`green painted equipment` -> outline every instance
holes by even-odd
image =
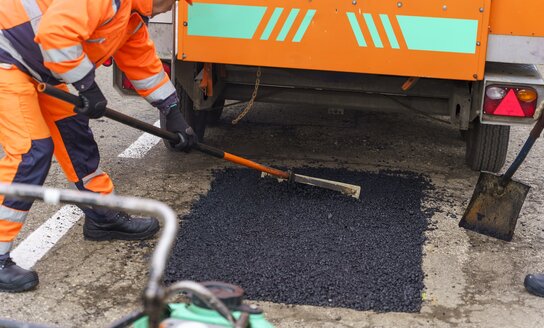
[[[194,323],[200,323],[204,325],[213,325],[213,327],[232,327],[226,319],[225,319],[215,311],[199,307],[193,304],[172,304],[168,306],[172,312],[169,319],[164,320],[162,324],[166,327],[177,327],[183,324]],[[249,317],[249,327],[254,328],[271,328],[274,326],[266,320],[263,314],[251,314]],[[147,317],[144,317],[134,323],[134,328],[148,328]],[[233,314],[235,318],[239,319],[242,313],[236,310]],[[203,328],[209,326],[201,326]]]
[[[161,322],[161,327],[176,328],[181,328],[194,323],[200,323],[199,328],[206,328],[233,327],[232,323],[219,311],[215,309],[213,304],[207,305],[208,301],[195,293],[188,293],[191,298],[191,303],[187,304],[170,304],[168,307],[168,318]],[[244,291],[240,287],[220,282],[205,282],[200,284],[213,293],[213,295],[227,307],[235,321],[234,327],[269,328],[273,328],[273,325],[266,320],[261,310],[255,306],[242,304]],[[134,328],[148,328],[148,317],[143,317],[134,323]],[[170,287],[171,289],[175,284]]]

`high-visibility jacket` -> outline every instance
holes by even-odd
[[[143,18],[151,15],[153,0],[3,0],[0,9],[0,64],[13,64],[39,81],[55,84],[63,83],[72,84],[80,91],[87,89],[94,80],[94,69],[112,56],[119,67],[131,81],[137,91],[150,103],[157,104],[175,94],[175,89],[164,70],[153,43],[150,39]]]

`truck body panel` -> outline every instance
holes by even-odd
[[[489,18],[490,0],[422,1],[347,1],[327,0],[317,1],[295,0],[290,1],[278,0],[263,1],[253,0],[203,0],[190,5],[180,3],[178,15],[178,59],[187,61],[332,71],[465,80],[482,80],[485,66]]]
[[[153,18],[150,22],[150,33],[157,46],[157,50],[177,88],[183,115],[199,136],[203,139],[206,125],[219,120],[226,99],[248,101],[249,109],[254,101],[365,109],[402,110],[408,115],[448,115],[451,124],[460,130],[466,142],[466,163],[471,169],[498,172],[505,162],[508,148],[509,124],[532,124],[539,114],[533,110],[544,98],[544,81],[535,64],[544,64],[544,27],[537,16],[544,10],[543,0],[520,1],[516,0],[340,0],[197,0],[190,7],[183,1],[178,2],[174,15]],[[123,75],[115,69],[115,83],[123,93],[131,93]]]
[[[489,34],[520,36],[544,37],[544,26],[542,23],[542,14],[544,10],[544,2],[541,0],[493,0],[491,4],[491,12]]]

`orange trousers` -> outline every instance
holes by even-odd
[[[43,185],[51,164],[53,154],[62,168],[68,180],[75,185],[78,189],[106,194],[113,192],[113,184],[109,176],[98,168],[100,159],[97,145],[88,124],[88,118],[73,112],[74,106],[36,91],[36,83],[31,77],[14,66],[0,64],[0,142],[5,156],[0,159],[0,183],[20,183],[36,185]],[[0,255],[9,252],[14,240],[21,229],[33,202],[12,199],[0,195]],[[68,91],[64,85],[58,87]]]

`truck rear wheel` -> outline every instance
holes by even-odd
[[[207,111],[206,122],[208,126],[215,126],[219,124],[220,119],[223,112],[223,108],[225,103],[225,99],[221,98],[219,98],[214,102],[213,106],[214,110]]]
[[[486,171],[496,173],[502,168],[505,162],[508,149],[510,127],[508,126],[481,124],[479,121],[475,121],[468,131],[466,141],[466,163],[472,170],[479,171]]]
[[[179,91],[181,111],[186,121],[193,129],[198,138],[199,141],[203,141],[206,127],[206,120],[207,112],[203,111],[199,111],[195,110],[193,102],[187,93],[181,87]]]

